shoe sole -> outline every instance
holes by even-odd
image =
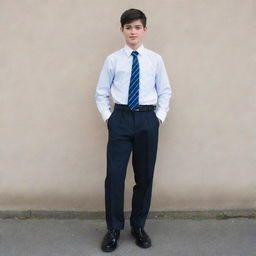
[[[109,249],[105,249],[101,248],[103,252],[110,252],[114,251],[117,247],[116,245],[116,247]]]

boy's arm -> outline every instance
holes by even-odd
[[[114,75],[110,59],[111,58],[107,57],[104,62],[103,67],[100,74],[97,85],[96,90],[95,96],[97,107],[104,121],[105,121],[110,117],[111,113],[111,108],[109,98],[110,94],[110,90]]]
[[[172,94],[172,90],[171,87],[162,57],[160,56],[157,69],[156,78],[156,87],[158,98],[156,110],[156,115],[163,123],[165,119],[168,111],[169,111],[169,102]]]

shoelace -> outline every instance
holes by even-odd
[[[116,231],[110,230],[109,230],[107,234],[107,235],[110,239],[117,238],[118,237],[118,233]]]

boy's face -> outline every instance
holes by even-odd
[[[138,48],[141,44],[142,43],[142,39],[147,30],[147,27],[143,27],[143,24],[142,24],[140,19],[136,20],[134,20],[134,21],[128,24],[124,24],[124,26],[120,28],[120,30],[122,33],[125,39],[127,45],[134,49]]]

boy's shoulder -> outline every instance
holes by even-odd
[[[150,63],[159,67],[160,66],[164,63],[162,56],[158,53],[150,49],[146,48],[144,48],[144,50],[147,56],[147,61],[152,62]]]
[[[147,52],[148,55],[153,57],[156,58],[161,59],[162,58],[160,54],[150,49],[146,48],[143,49]]]
[[[121,53],[122,55],[123,51],[124,48],[122,48],[120,49],[115,51],[107,55],[107,58],[114,58],[120,56]]]

